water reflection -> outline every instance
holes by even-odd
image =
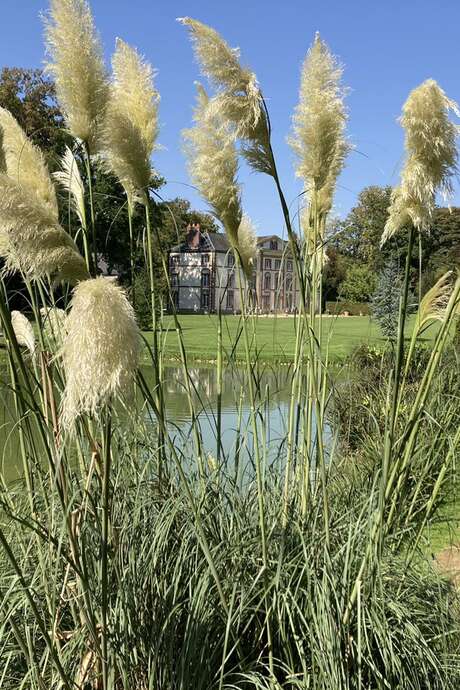
[[[220,456],[220,460],[238,464],[251,461],[253,442],[250,401],[245,370],[240,368],[225,366],[223,372],[220,407],[218,401],[218,380],[216,366],[191,366],[188,373],[193,408],[200,431],[204,449],[214,458]],[[275,365],[262,370],[254,379],[258,400],[257,411],[258,436],[262,452],[268,462],[275,462],[283,449],[287,425],[291,376],[291,367]],[[164,372],[165,407],[169,430],[176,447],[184,457],[193,458],[194,452],[190,405],[183,370],[178,366],[166,366]],[[13,412],[14,405],[6,380],[6,372],[0,372],[0,445],[3,477],[9,481],[20,474],[19,440]],[[217,444],[217,430],[220,424],[220,449]],[[151,382],[151,372],[144,370],[147,381]]]
[[[252,411],[248,391],[248,386],[245,369],[226,367],[223,372],[219,423],[218,380],[216,367],[199,367],[189,368],[189,379],[192,391],[192,400],[205,450],[214,458],[220,455],[220,460],[232,463],[250,462],[253,454]],[[266,367],[253,379],[257,393],[257,421],[259,442],[265,458],[271,463],[276,462],[283,447],[286,434],[291,380],[291,366]],[[183,372],[180,368],[167,367],[165,371],[166,391],[166,409],[168,420],[176,429],[172,432],[177,447],[182,450],[189,441],[188,453],[192,452],[191,416]],[[217,430],[220,423],[220,450]]]

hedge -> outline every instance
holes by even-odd
[[[344,312],[348,312],[351,316],[365,315],[369,315],[371,312],[371,307],[370,303],[365,302],[361,303],[340,301],[341,302],[326,302],[326,307],[325,312],[330,314],[337,315],[343,314]]]

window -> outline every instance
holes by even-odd
[[[272,265],[271,260],[272,259],[266,258],[265,261],[265,269],[271,270]]]
[[[278,248],[278,242],[275,240],[271,240],[270,243],[270,249],[273,250],[277,250]]]
[[[262,299],[262,304],[264,311],[268,311],[270,308],[270,296],[268,295],[264,295]]]
[[[289,260],[287,262],[287,271],[293,272],[292,271],[292,266],[293,268],[292,262],[293,261]]]
[[[275,259],[275,270],[280,270],[281,266],[281,260],[279,259]]]
[[[173,268],[173,266],[177,266],[179,263],[179,256],[177,255],[171,255],[170,258],[170,264]]]
[[[229,267],[233,267],[234,265],[234,257],[233,253],[229,252],[227,256],[227,266]]]
[[[202,288],[209,288],[210,282],[210,275],[209,271],[203,271],[201,277],[201,284]]]
[[[286,282],[286,292],[291,292],[292,290],[292,277],[287,277]]]
[[[179,282],[179,276],[177,272],[173,272],[172,274],[171,272],[171,286],[178,286]]]
[[[271,275],[270,273],[266,273],[264,277],[264,290],[270,290],[271,288]]]
[[[233,311],[234,305],[234,292],[232,291],[227,291],[226,300],[226,308],[228,309],[232,309]]]
[[[234,273],[232,272],[228,274],[227,279],[227,287],[229,288],[233,288],[234,286]]]
[[[201,296],[201,308],[205,310],[209,309],[210,299],[210,297],[209,292],[203,292]]]
[[[210,258],[208,254],[202,254],[201,257],[201,264],[202,266],[206,266],[209,265],[209,260]]]

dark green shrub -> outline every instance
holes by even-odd
[[[328,301],[326,304],[326,313],[334,315],[339,315],[348,312],[351,316],[370,315],[370,306],[368,302],[358,302],[336,301],[337,302]]]

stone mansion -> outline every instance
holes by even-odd
[[[234,257],[226,238],[223,234],[203,232],[198,225],[189,227],[185,242],[172,248],[169,255],[169,266],[171,287],[174,303],[178,312],[187,313],[214,313],[220,310],[227,313],[236,313],[240,311],[240,302],[234,263]],[[293,313],[298,305],[299,295],[293,264],[287,241],[275,235],[258,237],[254,272],[251,279],[252,309],[260,313]]]

